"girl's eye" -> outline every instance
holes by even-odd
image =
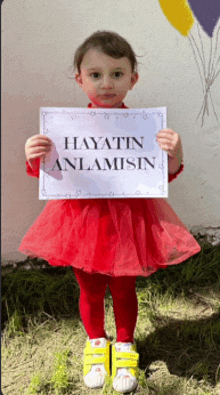
[[[100,73],[96,72],[92,73],[91,75],[93,79],[98,79],[100,77]]]
[[[123,74],[123,73],[119,71],[115,72],[114,71],[114,76],[115,78],[119,78],[124,75]]]

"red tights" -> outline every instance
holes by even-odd
[[[81,318],[87,333],[90,339],[106,337],[106,333],[104,327],[104,299],[107,286],[108,285],[112,295],[117,335],[117,342],[133,342],[134,341],[133,337],[137,319],[138,309],[138,303],[135,288],[136,277],[125,276],[121,277],[113,277],[97,273],[91,274],[79,269],[73,268],[75,275],[80,287],[80,297],[79,306]]]

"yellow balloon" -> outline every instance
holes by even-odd
[[[169,21],[182,35],[187,36],[194,22],[193,14],[192,13],[187,2],[187,0],[159,0],[160,5],[165,15]]]

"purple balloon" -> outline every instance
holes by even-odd
[[[194,15],[195,16],[206,33],[211,37],[213,36],[213,32],[216,25],[218,21],[220,14],[220,0],[188,0],[189,5]]]

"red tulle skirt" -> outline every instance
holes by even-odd
[[[161,268],[180,263],[201,250],[199,245],[166,201],[161,199],[105,199],[83,200],[52,200],[47,203],[44,209],[22,240],[19,250],[28,256],[42,258],[55,266],[72,266],[90,273],[98,272],[112,276],[147,276]]]

